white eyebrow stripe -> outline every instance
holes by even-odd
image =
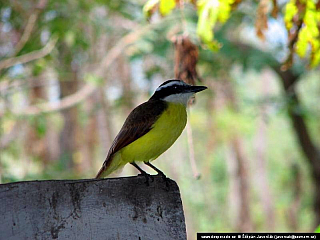
[[[183,86],[186,85],[184,82],[180,81],[173,81],[171,82],[170,82],[164,85],[157,88],[156,91],[158,91],[164,88],[165,88],[175,85]]]

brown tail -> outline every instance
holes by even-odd
[[[109,154],[108,155],[101,168],[95,178],[98,179],[107,177],[109,175],[120,168],[121,167],[125,165],[121,164],[121,157],[119,160],[119,155],[117,159],[114,159],[115,155],[117,158],[117,155]],[[115,160],[117,161],[114,161]]]
[[[106,167],[104,163],[103,165],[99,171],[95,178],[98,179],[102,178],[102,175],[103,173],[106,169]]]
[[[109,156],[109,153],[101,168],[95,178],[98,179],[103,178],[109,174],[110,169],[109,169],[112,159],[113,158],[111,154]]]

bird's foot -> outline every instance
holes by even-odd
[[[131,162],[133,163],[129,163],[132,165],[140,171],[140,174],[137,175],[140,176],[140,175],[144,176],[146,180],[145,182],[148,187],[149,185],[149,180],[150,178],[153,183],[154,179],[153,176],[152,176],[143,170],[134,162]]]
[[[140,176],[141,175],[145,177],[145,183],[148,187],[150,185],[150,181],[149,181],[150,179],[152,183],[154,181],[154,177],[151,175],[145,172],[141,172],[141,173],[137,175]]]
[[[169,180],[163,172],[154,166],[149,162],[144,162],[146,165],[150,167],[158,173],[157,176],[161,176],[163,180],[166,184],[167,189],[169,189]]]
[[[162,179],[165,183],[167,188],[169,188],[169,178],[167,178],[165,174],[162,172],[158,172],[158,174],[157,175],[162,177]]]
[[[165,180],[166,182],[167,178],[166,175],[164,173],[160,172],[158,172],[157,176],[161,176],[164,182]]]

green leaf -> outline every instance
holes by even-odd
[[[70,30],[68,31],[67,31],[64,37],[65,43],[70,47],[72,47],[75,43],[76,37],[74,32]]]
[[[95,85],[102,85],[104,81],[103,82],[103,78],[98,76],[91,73],[89,73],[85,75],[84,80],[85,81],[89,83],[91,83]]]
[[[316,228],[315,233],[320,233],[320,225]]]
[[[43,71],[46,67],[47,65],[46,61],[42,58],[43,59],[38,59],[33,66],[32,71],[33,76],[39,76]]]
[[[216,40],[214,38],[211,42],[207,42],[205,43],[207,48],[212,51],[217,52],[215,51],[219,51],[222,46],[222,44]]]
[[[46,133],[47,127],[47,123],[46,118],[42,117],[39,117],[38,121],[37,122],[36,128],[38,136],[40,137],[44,137]]]

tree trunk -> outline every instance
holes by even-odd
[[[61,111],[64,121],[64,125],[62,130],[60,134],[60,155],[59,159],[65,164],[67,168],[71,169],[74,164],[74,160],[76,145],[76,133],[78,122],[78,113],[77,106],[68,108]],[[61,99],[75,93],[78,89],[79,82],[78,81],[78,75],[77,71],[73,65],[72,67],[72,59],[70,51],[66,45],[62,44],[60,51],[59,62],[59,75],[60,97]]]
[[[299,226],[298,215],[300,207],[301,201],[302,192],[301,181],[302,183],[301,175],[301,171],[298,165],[294,163],[291,167],[290,171],[293,173],[294,181],[292,181],[294,192],[294,199],[292,203],[290,205],[287,211],[288,214],[287,219],[290,230],[290,231],[295,232],[299,230]]]
[[[228,172],[230,180],[229,193],[230,211],[232,215],[232,224],[234,224],[237,232],[248,232],[252,231],[252,226],[250,212],[250,208],[248,176],[247,165],[243,150],[242,142],[238,136],[234,136],[234,138],[228,146],[228,150],[226,155],[226,159],[228,166]]]
[[[295,83],[299,80],[300,75],[290,69],[285,71],[281,71],[281,64],[275,59],[271,56],[249,45],[244,44],[239,42],[234,42],[238,49],[246,56],[247,56],[249,52],[256,54],[259,54],[265,57],[266,61],[266,65],[273,69],[278,75],[282,85],[284,89],[285,94],[288,100],[288,114],[292,123],[293,128],[302,151],[306,158],[310,168],[313,180],[314,188],[314,202],[315,222],[315,226],[318,226],[320,223],[320,146],[315,143],[311,138],[304,116],[297,110],[301,107],[299,99],[295,89]]]
[[[78,125],[76,133],[76,138],[77,144],[81,157],[77,162],[76,167],[77,173],[81,176],[85,175],[89,169],[92,169],[94,157],[96,142],[97,144],[97,116],[95,107],[97,104],[97,96],[93,95],[88,98],[83,104],[84,108],[83,110],[88,118],[84,125]]]
[[[260,200],[262,204],[265,216],[265,219],[268,231],[274,230],[274,226],[275,220],[274,212],[273,199],[270,192],[268,179],[267,174],[266,152],[267,140],[267,126],[266,122],[267,112],[267,107],[264,103],[260,108],[260,115],[258,121],[258,128],[255,139],[256,159],[255,158],[256,169],[255,173],[257,189],[258,193],[260,196]],[[266,71],[262,74],[261,83],[261,97],[266,99],[269,95],[269,85],[268,80],[270,72]]]
[[[249,186],[248,181],[249,183],[248,170],[248,162],[245,157],[243,144],[241,139],[236,135],[231,144],[233,149],[235,153],[236,166],[236,170],[239,193],[239,208],[240,212],[239,213],[239,217],[237,225],[237,229],[241,232],[248,232],[252,231],[252,226],[250,214],[250,207]]]
[[[118,72],[122,87],[122,95],[123,103],[125,111],[125,115],[128,115],[132,110],[134,106],[134,96],[131,85],[130,66],[126,58],[126,56],[122,55],[117,62]]]
[[[249,162],[246,156],[241,136],[236,132],[235,132],[230,142],[230,147],[234,153],[234,171],[237,190],[238,205],[237,209],[238,211],[238,217],[236,225],[237,227],[237,231],[244,232],[248,232],[253,230],[250,213],[250,196],[249,179],[250,179],[248,170],[249,166]],[[231,82],[227,74],[226,77],[223,81],[224,87],[223,85],[226,100],[229,105],[233,111],[238,112],[238,107],[237,103],[236,94],[234,90]]]
[[[74,157],[73,153],[76,147],[75,141],[76,129],[78,123],[77,118],[78,112],[76,106],[71,108],[62,110],[62,113],[64,121],[64,125],[61,133],[60,134],[60,160],[66,163],[67,167],[71,169],[73,166],[74,161]],[[77,91],[77,81],[60,81],[60,85],[61,99]]]
[[[114,135],[114,130],[112,127],[112,120],[111,111],[108,100],[106,99],[105,98],[103,89],[99,89],[98,92],[99,101],[101,105],[99,110],[97,114],[98,127],[99,131],[99,137],[101,144],[100,144],[105,151],[103,154],[106,156],[108,151],[111,146],[113,139]]]
[[[299,78],[299,75],[290,70],[285,71],[281,71],[280,68],[274,67],[274,69],[280,77],[285,93],[287,97],[287,107],[289,115],[299,143],[302,150],[308,161],[314,182],[315,192],[314,204],[315,218],[315,226],[318,226],[320,223],[320,151],[318,146],[314,142],[311,138],[308,128],[305,121],[305,118],[299,110],[301,107],[300,101],[295,88],[297,82]]]
[[[28,126],[25,142],[26,152],[29,156],[37,157],[42,160],[45,165],[46,163],[45,144],[45,140],[44,136],[39,136],[43,133],[39,133],[38,129],[42,129],[43,126],[39,126],[43,124],[41,116],[36,116],[33,120]],[[30,91],[29,92],[29,97],[28,97],[30,105],[36,104],[42,101],[46,101],[47,100],[45,88],[37,82],[42,82],[41,80],[45,81],[45,76],[43,72],[36,78],[40,79],[34,84],[33,78],[29,82]]]

